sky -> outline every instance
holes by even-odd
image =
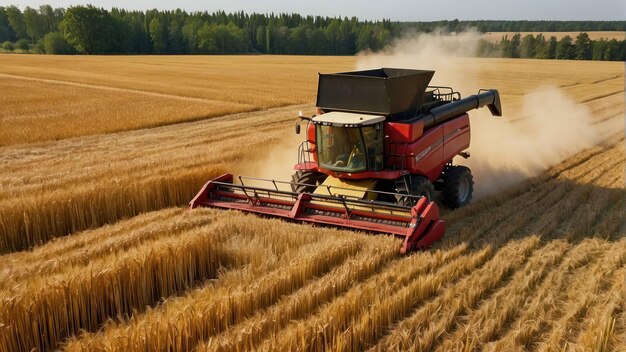
[[[452,0],[439,1],[409,0],[381,0],[368,2],[361,0],[256,0],[179,0],[175,1],[165,0],[148,1],[144,0],[93,0],[87,1],[65,0],[0,0],[0,6],[16,5],[22,9],[27,6],[36,7],[42,4],[48,4],[54,7],[66,7],[82,4],[90,4],[108,9],[115,7],[132,10],[161,9],[174,9],[179,8],[189,11],[210,11],[223,10],[227,12],[238,11],[264,13],[298,13],[303,15],[344,16],[373,20],[388,19],[400,21],[422,21],[451,20],[456,18],[463,20],[626,20],[626,0]]]

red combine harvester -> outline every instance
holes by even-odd
[[[388,68],[371,70],[319,75],[317,102],[317,115],[310,117],[300,115],[300,119],[306,121],[306,140],[299,146],[297,163],[291,182],[239,177],[240,184],[233,183],[233,175],[226,174],[207,182],[190,204],[190,209],[202,206],[234,209],[307,222],[403,236],[402,253],[425,248],[442,237],[445,230],[444,222],[439,217],[439,208],[433,201],[436,191],[440,192],[442,201],[447,207],[456,208],[468,204],[472,197],[473,181],[469,168],[452,164],[457,155],[467,159],[470,155],[466,150],[470,144],[470,123],[467,111],[487,106],[493,116],[502,116],[498,90],[481,90],[478,94],[461,99],[460,94],[449,87],[428,86],[435,71]],[[296,133],[300,133],[300,125],[296,123]]]

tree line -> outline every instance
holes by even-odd
[[[539,20],[535,21],[525,20],[506,21],[502,20],[482,20],[462,21],[455,19],[430,22],[406,22],[402,25],[407,28],[413,28],[420,31],[428,31],[434,28],[443,28],[450,32],[459,32],[469,28],[475,28],[481,32],[578,32],[601,31],[626,31],[626,21],[561,21]]]
[[[76,6],[65,9],[43,5],[36,9],[26,7],[23,12],[16,6],[0,7],[0,42],[5,50],[19,49],[51,54],[224,54],[251,53],[319,55],[351,55],[364,50],[378,51],[408,31],[429,32],[441,28],[452,32],[474,27],[482,31],[534,31],[623,30],[626,21],[450,21],[424,22],[361,21],[354,17],[302,16],[298,14],[247,14],[243,12],[227,13],[223,11],[189,13],[180,9],[172,11],[165,10],[131,11],[114,8],[110,11],[92,6]],[[612,60],[617,56],[614,41],[587,41],[585,55],[578,55],[578,37],[575,43],[558,43],[552,52],[553,39],[521,37],[517,35],[510,39],[506,38],[495,45],[482,40],[478,54],[486,56],[496,53],[509,57],[573,58]],[[568,52],[565,56],[556,54],[559,45]],[[624,40],[618,44],[623,48]],[[572,57],[570,51],[576,54]]]
[[[483,40],[480,41],[477,56],[494,56],[510,58],[564,59],[575,60],[626,61],[626,40],[619,41],[615,39],[610,39],[591,40],[586,32],[581,32],[574,38],[568,35],[564,36],[559,40],[554,36],[547,38],[542,34],[528,34],[522,37],[520,33],[516,33],[510,38],[504,35],[499,42],[493,43]]]

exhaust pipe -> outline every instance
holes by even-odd
[[[448,103],[444,105],[431,109],[429,113],[418,119],[424,122],[424,128],[428,128],[460,115],[470,110],[476,109],[487,106],[493,116],[502,116],[502,109],[498,90],[493,89],[488,90],[480,90],[478,95],[472,95],[462,99]]]

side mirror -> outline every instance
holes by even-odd
[[[300,124],[298,123],[296,123],[295,128],[295,132],[296,134],[300,134]]]

